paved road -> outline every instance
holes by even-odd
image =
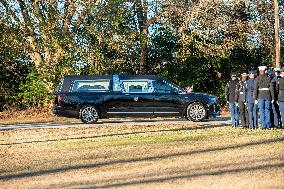
[[[6,125],[0,125],[0,131],[3,130],[25,129],[29,129],[50,128],[62,128],[83,127],[98,126],[102,125],[117,126],[137,126],[141,125],[148,126],[166,124],[173,124],[178,125],[186,124],[190,124],[194,123],[185,119],[177,118],[173,118],[163,119],[159,118],[151,119],[144,119],[140,118],[142,119],[124,119],[126,120],[118,119],[103,119],[98,121],[98,123],[94,124],[84,124],[79,121],[77,122],[62,123],[58,122],[42,123],[20,124]],[[205,125],[203,124],[210,125],[222,124],[226,125],[230,124],[230,120],[229,117],[220,117],[218,118],[214,118],[207,120],[204,122],[199,122],[195,124],[200,125]]]

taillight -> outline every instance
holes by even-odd
[[[66,94],[57,94],[55,98],[55,104],[60,104],[60,103],[62,99]]]

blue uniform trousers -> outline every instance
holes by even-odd
[[[271,112],[271,100],[269,99],[258,99],[258,106],[260,114],[261,125],[263,129],[267,129],[271,128],[271,118],[270,120]]]
[[[256,127],[257,129],[258,122],[257,107],[258,106],[254,103],[248,103],[247,105],[248,109],[249,119],[249,128],[255,129]]]
[[[280,120],[280,113],[279,106],[275,101],[272,105],[272,113],[273,113],[271,117],[272,119],[272,127],[277,128],[279,124]]]
[[[236,104],[237,103],[229,103],[230,113],[231,113],[232,127],[237,127],[239,124],[239,115],[238,108]]]
[[[279,106],[281,114],[282,124],[282,128],[284,128],[284,101],[280,101],[279,104]]]

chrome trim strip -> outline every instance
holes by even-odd
[[[138,114],[145,113],[143,114],[148,113],[154,114],[153,113],[153,112],[108,112],[106,113],[115,114],[123,114],[121,113],[128,114]]]
[[[153,113],[151,114],[155,113],[166,114],[172,113],[171,114],[181,113],[179,112],[108,112],[106,113],[113,114],[123,114],[121,113],[128,114],[143,114],[148,113],[146,114]]]
[[[267,88],[259,88],[259,90],[263,91],[267,91],[271,89]]]
[[[179,112],[153,112],[156,113],[166,114],[171,113],[181,113]]]

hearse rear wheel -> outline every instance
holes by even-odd
[[[98,119],[99,115],[97,108],[93,106],[83,106],[80,110],[80,118],[83,123],[92,124],[92,123],[96,123]]]
[[[193,102],[195,103],[190,104],[187,109],[187,119],[189,119],[191,121],[198,122],[203,121],[206,117],[206,108],[202,103],[198,102]]]

